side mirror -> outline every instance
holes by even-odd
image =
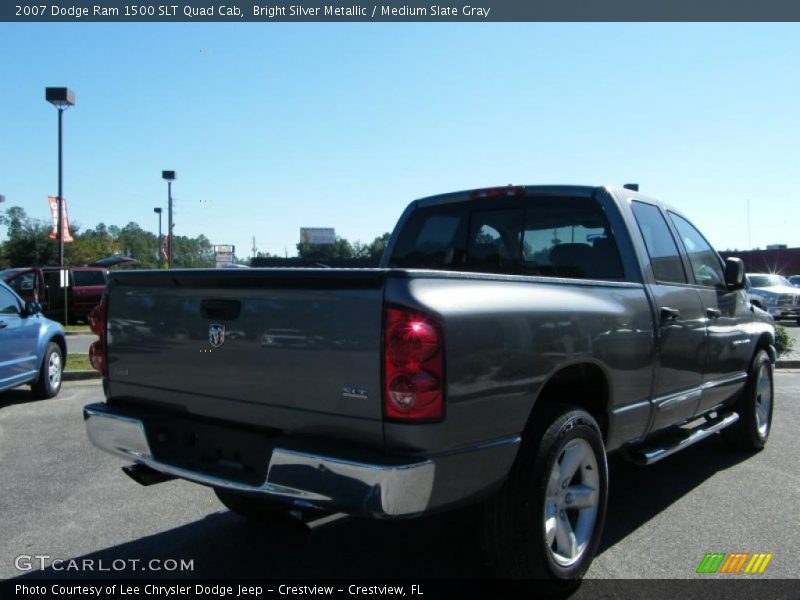
[[[745,288],[745,271],[743,261],[739,258],[727,258],[725,262],[725,282],[729,290],[737,290]]]
[[[37,302],[31,301],[27,301],[25,304],[23,317],[27,317],[42,313],[42,309],[41,305]]]

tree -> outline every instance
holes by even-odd
[[[74,223],[71,229],[74,241],[66,244],[64,261],[66,265],[85,265],[102,258],[120,254],[136,259],[141,268],[158,268],[158,236],[143,229],[136,222],[130,222],[124,228],[100,223],[94,228],[81,231],[80,224]],[[10,207],[0,218],[0,225],[6,225],[8,239],[0,245],[0,266],[42,266],[58,264],[57,245],[49,236],[51,229],[46,222],[30,218],[21,207]],[[189,268],[214,266],[212,245],[204,235],[195,238],[176,236],[173,247],[173,266]]]
[[[359,241],[351,242],[344,238],[337,236],[333,245],[318,245],[303,243],[297,243],[298,257],[318,260],[335,259],[368,258],[379,260],[391,234],[386,232],[369,243],[363,243]]]

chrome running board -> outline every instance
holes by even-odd
[[[731,412],[707,421],[692,429],[679,429],[665,432],[663,441],[658,439],[641,447],[628,449],[625,453],[629,461],[641,465],[649,465],[656,462],[707,438],[733,424],[739,420],[739,413]]]

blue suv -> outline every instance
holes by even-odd
[[[35,398],[50,398],[57,395],[61,386],[63,368],[66,363],[66,342],[63,328],[60,324],[44,317],[41,313],[41,307],[35,302],[25,302],[10,288],[4,283],[0,281],[0,392],[29,383]]]

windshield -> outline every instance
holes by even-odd
[[[15,269],[7,269],[3,270],[0,270],[0,280],[6,281],[9,277],[17,272],[17,270]]]
[[[749,275],[750,282],[753,287],[767,287],[792,286],[787,279],[781,276],[772,274],[773,275]]]

